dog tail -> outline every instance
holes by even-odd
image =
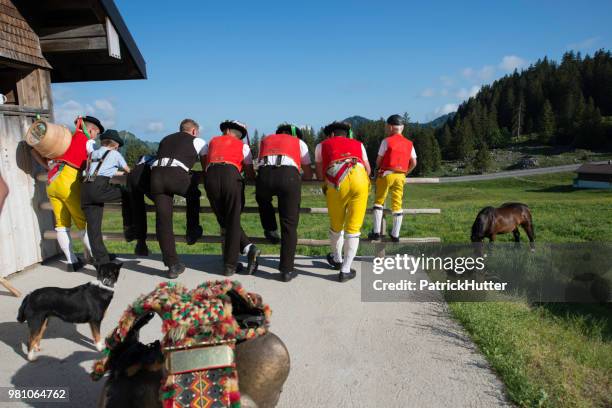
[[[23,323],[26,319],[25,314],[25,310],[28,305],[29,296],[29,293],[23,300],[18,312],[17,319],[18,322]]]

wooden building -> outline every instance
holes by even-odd
[[[31,159],[29,148],[22,140],[30,124],[38,117],[53,119],[51,82],[64,82],[139,79],[146,79],[145,62],[113,1],[106,0],[0,0],[0,173],[8,184],[10,192],[0,219],[0,276],[5,276],[28,267],[58,253],[56,242],[41,239],[41,231],[53,229],[53,217],[50,211],[40,211],[39,204],[46,200],[45,183],[36,181],[35,175],[43,170]]]
[[[606,163],[590,163],[584,164],[577,169],[576,171],[578,175],[574,181],[574,187],[579,188],[608,189],[612,189],[612,162]]]

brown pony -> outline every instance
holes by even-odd
[[[518,227],[522,226],[532,244],[534,241],[535,237],[531,213],[527,205],[520,203],[504,203],[500,207],[496,208],[489,206],[482,209],[478,214],[472,226],[471,239],[472,242],[483,242],[484,238],[488,238],[492,243],[495,239],[497,234],[513,233],[515,243],[520,241],[520,233]]]

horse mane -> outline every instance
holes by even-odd
[[[481,237],[485,236],[487,231],[494,220],[494,216],[495,208],[491,206],[487,206],[480,210],[476,217],[476,218],[472,227],[472,236],[476,236]]]
[[[516,207],[521,209],[525,209],[523,208],[529,209],[528,205],[518,202],[505,202],[507,203],[503,203],[499,208],[505,208]]]

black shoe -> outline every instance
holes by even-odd
[[[338,276],[339,283],[340,282],[345,282],[352,279],[356,277],[356,270],[355,270],[351,268],[349,273],[340,272]]]
[[[398,237],[396,237],[390,236],[391,241],[395,243],[396,243],[400,242],[400,238]]]
[[[295,271],[291,270],[286,272],[281,271],[281,280],[284,282],[288,282],[292,280],[293,278],[297,277],[297,273]]]
[[[183,273],[185,269],[185,267],[182,263],[178,263],[169,267],[168,272],[168,278],[172,279],[176,279],[179,275]]]
[[[379,233],[370,232],[368,235],[368,239],[370,240],[377,241],[381,240],[381,234]]]
[[[196,243],[203,234],[203,230],[201,226],[198,225],[194,230],[188,230],[186,235],[186,239],[187,245],[192,245]]]
[[[228,277],[233,275],[236,273],[237,267],[233,265],[226,264],[224,267],[223,275]]]
[[[273,244],[277,244],[280,243],[280,238],[277,232],[275,231],[268,231],[264,230],[264,236],[269,242]]]
[[[330,266],[334,269],[338,270],[340,269],[342,264],[341,262],[337,262],[335,261],[332,253],[331,252],[327,254],[327,261]]]
[[[134,251],[135,255],[142,256],[149,256],[149,250],[145,240],[143,241],[139,240],[136,244],[135,249]]]
[[[67,263],[67,264],[66,268],[67,272],[76,272],[83,268],[84,264],[83,260],[82,259],[77,257],[77,262],[73,263]]]
[[[126,241],[126,242],[130,242],[136,239],[135,229],[134,226],[124,226],[123,229],[124,233],[124,237]]]
[[[251,244],[247,255],[248,263],[247,265],[246,274],[251,275],[253,275],[256,271],[257,273],[258,265],[258,257],[261,253],[261,249],[260,251],[254,244]]]

